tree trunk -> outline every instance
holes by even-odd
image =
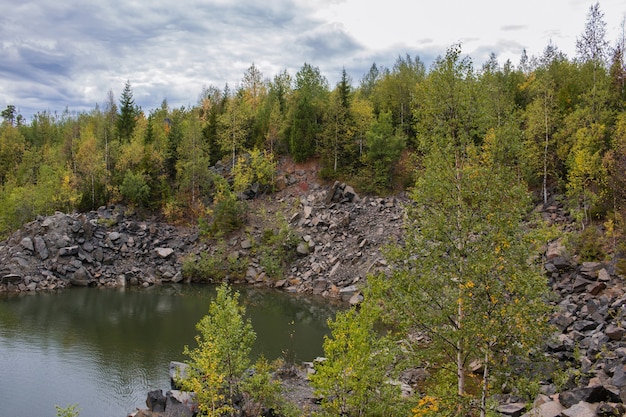
[[[481,408],[480,417],[486,417],[486,403],[488,394],[489,372],[489,346],[485,347],[484,362],[482,390],[481,403]]]

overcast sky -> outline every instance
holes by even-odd
[[[265,78],[271,78],[285,68],[293,76],[306,62],[318,67],[333,87],[344,66],[356,85],[375,61],[378,66],[392,67],[399,55],[419,56],[428,66],[454,43],[461,43],[463,53],[469,55],[478,69],[493,51],[501,63],[509,58],[516,66],[524,48],[530,56],[539,56],[550,41],[571,58],[575,57],[576,38],[583,32],[589,8],[595,1],[571,0],[431,0],[177,0],[26,0],[22,2],[0,0],[0,110],[13,103],[29,122],[33,113],[45,110],[53,112],[90,110],[106,101],[107,92],[111,89],[118,100],[126,80],[130,81],[136,103],[147,112],[158,107],[166,97],[171,107],[195,105],[203,87],[212,85],[222,89],[227,82],[232,89],[239,84],[246,69],[254,62]],[[626,14],[626,0],[602,0],[600,4],[607,30],[607,39],[613,47],[621,31],[620,25]]]

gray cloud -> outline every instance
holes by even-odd
[[[441,45],[427,33],[411,44],[399,43],[377,50],[372,50],[353,36],[341,23],[321,20],[315,10],[344,0],[266,0],[262,2],[255,0],[179,0],[156,0],[146,1],[112,0],[99,2],[34,0],[21,4],[4,5],[0,21],[0,109],[14,103],[27,118],[39,110],[91,110],[97,102],[103,104],[110,89],[118,98],[125,82],[130,80],[136,102],[147,111],[158,107],[165,97],[172,106],[194,104],[203,86],[213,85],[221,89],[227,82],[233,89],[253,62],[268,79],[285,69],[293,75],[307,62],[318,67],[334,86],[344,66],[356,84],[375,62],[380,66],[392,67],[398,55],[418,56],[428,66],[451,45]],[[521,44],[494,41],[478,50],[487,57],[490,52],[522,50]],[[502,26],[503,31],[520,31],[524,26]],[[483,60],[472,51],[472,58]]]

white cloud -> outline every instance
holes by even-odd
[[[222,88],[226,82],[234,88],[240,81],[244,72],[253,62],[269,79],[285,68],[294,76],[305,62],[318,66],[333,86],[345,66],[356,84],[373,64],[391,67],[399,55],[419,56],[427,65],[454,43],[462,41],[463,49],[478,66],[493,52],[503,61],[510,58],[515,64],[525,47],[530,55],[539,55],[550,40],[569,56],[573,56],[576,36],[583,30],[590,1],[553,0],[549,2],[537,0],[513,3],[491,0],[469,2],[461,0],[429,2],[394,0],[267,0],[263,1],[195,0],[108,1],[100,2],[34,0],[20,4],[0,0],[3,12],[0,19],[0,77],[3,87],[0,93],[0,109],[14,103],[26,117],[43,110],[91,110],[96,102],[103,103],[110,89],[118,98],[126,80],[130,80],[136,101],[146,110],[158,107],[165,97],[172,106],[194,104],[203,86],[213,85]],[[609,42],[615,41],[619,24],[626,11],[623,1],[605,0],[599,5],[605,14]]]

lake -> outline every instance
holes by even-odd
[[[171,360],[184,361],[182,353],[184,345],[195,346],[196,324],[208,311],[208,307],[215,294],[214,286],[171,285],[137,289],[74,288],[58,292],[0,296],[0,416],[25,417],[35,416],[44,417],[56,415],[55,405],[65,406],[78,403],[83,417],[123,417],[137,408],[145,408],[146,392],[156,389],[169,389],[168,365]],[[323,354],[322,343],[324,335],[328,333],[327,321],[339,308],[328,301],[278,292],[244,287],[234,287],[241,292],[240,301],[245,305],[257,336],[252,355],[274,359],[288,355],[298,363],[311,360]]]

